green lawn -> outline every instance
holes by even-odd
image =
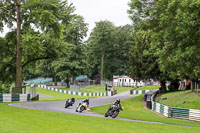
[[[105,86],[97,85],[94,85],[90,86],[86,86],[82,87],[77,91],[79,92],[92,93],[101,92],[105,92]],[[68,88],[58,88],[61,89],[69,91],[71,90]]]
[[[91,93],[102,92],[104,93],[105,91],[105,86],[97,85],[91,85],[93,86],[86,87],[79,90],[81,92]]]
[[[134,88],[126,87],[113,87],[117,89],[117,93],[121,92],[126,91],[132,90]]]
[[[160,86],[143,86],[137,89],[138,90],[146,90],[159,89]]]
[[[82,96],[70,95],[62,93],[49,90],[48,90],[41,88],[37,87],[37,93],[43,94],[45,95],[52,96],[54,97],[46,98],[40,98],[40,101],[52,101],[61,100],[65,100],[69,98],[74,97],[77,99],[82,99],[87,98],[86,96]],[[92,87],[82,90],[79,91],[81,92],[85,92],[90,93],[94,92],[92,93],[99,92],[105,92],[105,90],[104,86],[92,86]],[[123,91],[127,91],[131,89],[132,88],[124,87],[114,87],[117,89],[118,93]],[[65,90],[70,90],[66,88],[61,88]],[[87,97],[90,98],[95,98],[93,97]],[[29,90],[29,88],[26,89]]]
[[[143,95],[140,95],[140,96],[130,99],[123,101],[122,102],[122,106],[125,106],[124,111],[121,111],[119,115],[119,117],[134,119],[139,120],[149,121],[160,122],[170,124],[185,125],[192,126],[196,126],[200,127],[200,122],[196,122],[180,120],[177,119],[167,118],[164,117],[155,113],[148,109],[144,108],[144,102],[142,101],[143,97]],[[96,113],[104,114],[106,110],[107,110],[110,105],[107,105],[105,106],[96,107],[92,108],[93,113],[94,112],[98,112]],[[170,131],[171,133],[171,130]]]
[[[159,102],[168,106],[175,107],[185,108],[196,109],[200,110],[200,95],[197,94],[192,92],[189,90],[185,91],[181,91],[168,93],[162,95],[156,98],[158,99],[155,99]],[[167,97],[167,100],[161,100],[162,97]]]
[[[79,92],[93,93],[100,92],[105,92],[105,86],[97,85],[93,85],[91,86],[87,86],[83,88],[80,89]],[[126,87],[113,87],[118,90],[117,91],[117,92],[121,92],[126,91],[133,89],[134,88]],[[63,88],[61,89],[68,90],[69,92],[69,88]]]
[[[83,99],[87,98],[86,96],[82,96],[70,95],[58,92],[52,91],[37,87],[37,93],[44,94],[45,95],[52,96],[54,97],[48,98],[40,98],[40,101],[53,101],[62,100],[66,100],[73,97],[77,99]],[[89,98],[93,98],[95,97],[87,97]]]
[[[27,109],[20,108],[16,107],[8,106],[8,103],[0,103],[0,132],[3,133],[169,133],[167,132],[174,133],[199,133],[200,129],[189,128],[185,127],[180,127],[165,125],[160,125],[140,123],[131,122],[123,121],[112,119],[94,117],[86,116],[81,116],[69,114],[52,112]]]

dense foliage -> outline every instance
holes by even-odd
[[[199,77],[200,66],[198,61],[200,56],[199,55],[199,28],[199,8],[196,8],[200,5],[199,1],[188,0],[184,1],[180,0],[136,0],[132,1],[131,0],[129,13],[134,23],[134,29],[138,32],[145,30],[146,31],[151,30],[151,49],[153,49],[155,53],[154,54],[158,59],[157,61],[160,67],[161,71],[168,73],[171,78],[175,79],[177,78],[182,79],[186,78],[193,79],[198,79]]]
[[[126,74],[127,63],[129,56],[128,52],[130,47],[134,42],[133,36],[131,35],[133,34],[132,27],[129,25],[118,27],[114,26],[110,21],[101,21],[97,23],[96,22],[96,26],[93,30],[87,42],[87,57],[88,61],[87,62],[88,68],[88,72],[91,77],[97,74],[101,74],[101,80],[111,80],[114,74],[115,75],[119,75]]]
[[[168,78],[176,81],[184,79],[198,80],[199,77],[200,65],[198,60],[200,59],[199,50],[199,35],[200,31],[199,26],[199,15],[200,10],[197,8],[200,4],[200,1],[190,0],[132,0],[129,4],[130,8],[129,13],[131,18],[133,22],[133,26],[136,34],[146,31],[146,32],[150,31],[151,32],[148,45],[150,47],[147,53],[151,53],[153,50],[153,56],[157,57],[154,60],[158,65],[161,72],[165,74],[165,80]],[[143,45],[143,42],[136,41],[136,44]],[[140,57],[144,56],[146,52],[144,50]],[[133,67],[140,68],[133,63],[132,64]],[[145,63],[143,63],[139,66],[145,66]],[[150,74],[152,79],[155,75]],[[136,55],[132,55],[133,57]],[[144,78],[144,76],[141,77]]]
[[[74,9],[67,1],[57,0],[45,0],[47,1],[39,0],[15,0],[7,1],[9,0],[4,0],[0,2],[0,23],[1,21],[0,29],[7,25],[11,30],[6,36],[5,38],[1,38],[1,48],[0,57],[1,59],[0,70],[3,80],[6,80],[6,82],[11,82],[16,81],[16,86],[19,87],[22,85],[23,75],[22,77],[22,72],[24,68],[35,61],[43,59],[48,59],[57,57],[60,53],[64,44],[60,39],[62,36],[63,24],[69,22],[72,16]],[[16,25],[17,23],[17,29]],[[3,77],[6,76],[6,78]]]
[[[0,30],[2,31],[4,26],[8,26],[11,30],[6,36],[0,38],[0,78],[1,84],[11,84],[16,81],[16,86],[22,85],[22,80],[40,76],[48,76],[64,80],[68,85],[71,77],[74,85],[75,77],[79,75],[87,75],[93,79],[96,75],[100,75],[102,80],[111,80],[114,75],[128,75],[138,80],[145,79],[155,79],[160,80],[164,85],[166,80],[171,80],[175,85],[180,80],[185,79],[198,80],[200,72],[200,65],[199,61],[200,57],[199,50],[200,52],[199,39],[200,32],[199,25],[200,19],[199,14],[200,10],[199,8],[200,2],[193,0],[131,0],[129,4],[130,8],[128,11],[133,24],[118,27],[108,20],[97,22],[87,41],[85,38],[87,35],[87,25],[84,21],[84,18],[74,13],[75,8],[65,0],[2,0],[0,3]]]

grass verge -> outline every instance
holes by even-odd
[[[144,108],[143,95],[140,95],[140,96],[130,99],[123,101],[122,102],[122,106],[125,106],[124,111],[122,111],[120,112],[119,117],[131,119],[140,120],[148,121],[159,122],[170,124],[180,125],[191,126],[196,126],[200,127],[200,122],[196,122],[181,120],[170,118],[166,118],[151,111],[151,110]],[[106,110],[107,110],[110,105],[106,105],[106,106],[93,107],[91,111],[102,114],[104,114]]]
[[[74,95],[70,95],[66,94],[53,91],[48,90],[41,88],[37,87],[37,93],[45,95],[51,96],[53,97],[44,98],[40,98],[39,102],[40,101],[55,101],[62,100],[66,100],[73,97],[76,99],[80,99],[91,98],[95,98],[93,97],[79,96]]]
[[[94,117],[86,116],[81,116],[69,114],[44,111],[34,110],[8,106],[8,103],[0,103],[0,132],[3,133],[103,133],[141,133],[168,133],[170,130],[170,133],[199,133],[200,129],[196,129],[184,127],[178,127],[166,125],[159,125],[153,124],[139,123],[110,119]]]
[[[185,90],[187,91],[182,91],[167,93],[162,95],[158,97],[157,97],[156,101],[168,106],[174,107],[187,108],[192,109],[196,109],[200,110],[200,95],[196,93],[192,92],[190,91],[192,90]],[[167,100],[161,100],[162,97],[167,97]]]
[[[137,89],[135,90],[146,90],[159,89],[160,86],[143,86]]]
[[[99,92],[103,92],[104,94],[105,90],[105,86],[97,85],[94,85],[90,86],[86,86],[85,88],[79,89],[79,92],[94,93]],[[126,87],[113,87],[118,90],[117,91],[117,92],[121,92],[126,91],[133,89],[134,88]],[[69,92],[69,88],[63,88],[61,89],[68,90]]]

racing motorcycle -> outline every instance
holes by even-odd
[[[80,103],[76,110],[76,112],[82,113],[83,111],[87,109],[88,106],[86,102],[81,102],[83,103]]]
[[[115,102],[113,105],[109,107],[109,108],[104,115],[104,117],[108,117],[109,116],[113,118],[116,118],[118,115],[121,109],[122,112],[124,110],[122,109],[123,107],[122,108],[120,103],[116,104]]]
[[[65,108],[68,108],[69,106],[73,106],[73,105],[75,102],[75,98],[70,98],[72,99],[68,99],[65,104]]]

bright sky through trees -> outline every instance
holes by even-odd
[[[131,21],[128,16],[127,10],[129,9],[128,4],[129,1],[130,3],[130,0],[69,0],[70,3],[73,3],[76,8],[75,14],[76,13],[84,17],[87,24],[88,22],[89,26],[89,33],[94,28],[95,24],[95,22],[97,22],[101,20],[108,20],[114,23],[114,25],[118,26],[122,25],[131,24]]]
[[[75,13],[84,17],[85,21],[89,24],[89,33],[95,26],[95,22],[97,22],[101,20],[108,20],[114,23],[114,25],[118,26],[122,25],[131,24],[131,21],[128,16],[127,10],[129,9],[128,4],[129,1],[130,3],[130,0],[67,0],[71,3],[76,7],[76,9]],[[6,26],[3,33],[0,33],[0,36],[4,36],[8,31],[8,29]]]

